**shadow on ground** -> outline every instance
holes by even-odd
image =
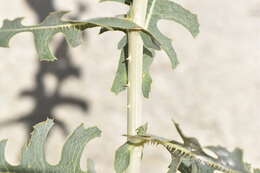
[[[77,96],[66,96],[66,94],[59,91],[61,87],[65,81],[72,77],[80,79],[81,77],[81,72],[80,67],[73,64],[69,50],[68,45],[65,39],[63,39],[59,42],[55,52],[55,54],[58,60],[54,62],[38,61],[38,70],[35,75],[35,81],[34,88],[24,90],[20,93],[19,97],[23,98],[26,97],[30,97],[33,101],[35,105],[32,110],[27,113],[20,116],[16,119],[12,119],[5,122],[1,122],[0,125],[2,127],[11,125],[17,123],[24,123],[27,128],[28,134],[31,132],[34,125],[39,122],[44,121],[48,118],[54,118],[53,116],[55,108],[61,105],[73,105],[86,112],[88,111],[89,105],[85,100]],[[24,0],[36,14],[39,23],[51,12],[56,11],[54,4],[54,0]],[[47,90],[44,78],[47,76],[45,75],[52,75],[56,79],[57,83],[53,92],[54,93],[47,93]],[[64,135],[68,135],[68,131],[64,122],[59,120],[55,120],[57,126],[62,129]],[[75,19],[82,14],[86,10],[86,6],[78,3],[78,13],[72,18]]]

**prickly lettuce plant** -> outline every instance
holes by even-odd
[[[143,146],[149,142],[161,145],[167,149],[171,155],[172,161],[169,167],[169,173],[174,173],[178,170],[183,173],[211,172],[218,170],[227,173],[234,173],[238,172],[242,173],[251,172],[248,164],[243,163],[241,150],[235,149],[232,153],[221,147],[209,147],[207,148],[217,154],[217,158],[208,155],[201,146],[196,138],[191,138],[184,136],[176,122],[175,125],[182,138],[184,143],[179,142],[148,134],[146,125],[141,126],[142,104],[142,96],[148,98],[151,90],[152,78],[149,72],[156,51],[164,51],[169,58],[172,68],[176,67],[178,63],[177,56],[170,39],[165,35],[161,33],[158,27],[158,21],[162,19],[169,20],[176,22],[188,30],[194,38],[199,32],[199,26],[197,16],[180,5],[170,0],[101,0],[101,2],[108,1],[118,2],[123,4],[129,6],[129,11],[122,17],[108,17],[80,20],[66,20],[62,18],[66,11],[53,12],[48,16],[39,24],[30,26],[26,26],[22,24],[22,18],[18,18],[13,20],[4,20],[0,32],[0,47],[9,47],[9,41],[15,35],[22,32],[29,32],[33,33],[35,45],[40,60],[44,60],[53,61],[57,59],[50,50],[49,43],[53,36],[57,33],[62,33],[70,46],[74,47],[81,44],[81,38],[82,32],[90,28],[96,27],[100,27],[100,34],[110,31],[121,31],[125,34],[118,44],[118,48],[121,52],[118,64],[118,68],[112,86],[111,91],[117,94],[127,88],[127,135],[127,140],[123,145],[119,147],[115,154],[114,168],[117,173],[122,173],[126,171],[129,173],[139,173]],[[54,166],[47,163],[44,154],[44,143],[48,133],[53,124],[52,120],[48,120],[35,126],[32,136],[27,146],[25,146],[22,152],[21,163],[19,166],[11,166],[5,159],[4,152],[6,141],[0,142],[0,172],[23,172],[51,173],[62,172],[79,173],[83,172],[80,168],[79,164],[80,156],[85,144],[91,139],[100,135],[100,130],[96,127],[85,129],[81,126],[73,132],[64,145],[60,163]],[[92,161],[88,161],[88,173],[94,172]],[[253,169],[254,173],[259,173],[259,170]]]
[[[169,166],[168,173],[176,173],[177,170],[183,173],[195,172],[206,173],[212,173],[216,170],[226,173],[255,173],[259,172],[259,169],[253,168],[248,163],[244,162],[243,158],[243,154],[242,149],[236,148],[231,152],[225,148],[221,146],[209,146],[203,147],[196,138],[186,136],[182,131],[178,123],[174,122],[176,129],[183,141],[184,142],[179,142],[174,140],[165,138],[147,133],[147,125],[145,128],[145,133],[139,134],[133,136],[125,135],[130,138],[134,141],[131,145],[143,146],[146,144],[161,145],[170,153],[172,160]],[[210,151],[216,155],[212,155],[206,151]]]

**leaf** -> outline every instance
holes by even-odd
[[[199,26],[197,16],[185,9],[181,6],[171,1],[167,0],[148,0],[148,7],[146,16],[146,20],[144,28],[147,32],[140,32],[140,34],[144,43],[143,66],[143,80],[142,89],[144,97],[148,98],[151,88],[152,80],[151,76],[149,72],[150,67],[153,61],[154,54],[154,50],[158,50],[163,49],[169,57],[173,68],[175,68],[178,63],[177,56],[171,44],[171,40],[166,36],[161,33],[157,26],[159,20],[164,19],[168,20],[172,20],[182,25],[189,30],[194,37],[198,34],[199,30]],[[127,83],[127,59],[128,55],[127,48],[127,38],[126,36],[118,43],[118,48],[122,49],[119,62],[118,67],[114,81],[112,86],[111,91],[117,94],[122,91],[126,89]],[[123,3],[128,5],[132,3],[132,0],[101,0],[101,2],[108,1],[113,1]],[[106,29],[102,29],[101,32],[102,33],[106,31]]]
[[[127,69],[127,65],[128,49],[125,45],[121,51],[120,57],[116,74],[115,78],[112,85],[111,91],[117,94],[122,91],[126,89],[127,85],[128,77]]]
[[[171,154],[171,158],[172,158],[171,162],[169,166],[169,169],[167,173],[176,173],[181,163],[181,158],[179,157],[174,156],[176,155]]]
[[[115,158],[114,163],[114,168],[116,172],[117,173],[122,173],[127,169],[129,165],[131,152],[133,151],[134,147],[134,146],[127,143],[125,143],[116,150]]]
[[[183,160],[178,169],[181,173],[214,173],[214,168],[208,166],[208,165],[200,163],[201,162],[190,160]]]
[[[226,148],[219,146],[214,146],[204,147],[210,150],[216,154],[217,158],[210,155],[205,152],[203,147],[202,147],[197,139],[193,137],[188,137],[184,135],[178,124],[174,122],[175,127],[185,143],[181,143],[177,141],[149,134],[141,135],[123,135],[129,138],[135,146],[140,145],[142,146],[147,143],[158,145],[161,145],[167,149],[172,156],[172,160],[169,169],[168,173],[175,173],[177,168],[181,173],[212,173],[216,170],[226,173],[251,173],[251,166],[243,161],[243,154],[241,149],[236,149],[230,153]],[[260,169],[254,169],[254,173],[258,173]]]
[[[248,172],[247,168],[246,167],[246,163],[244,163],[243,158],[243,153],[241,149],[237,148],[236,148],[231,152],[230,152],[225,148],[221,146],[209,146],[206,148],[212,151],[216,154],[218,158],[218,162],[222,163],[226,166],[232,169],[237,170],[243,172]]]
[[[122,37],[122,38],[118,43],[117,48],[119,49],[123,49],[127,44],[127,40],[128,42],[127,37],[126,35]]]
[[[148,129],[148,123],[145,123],[145,124],[141,126],[136,129],[136,134],[141,136],[146,134]]]
[[[89,159],[87,161],[87,173],[96,173],[95,168],[95,166],[93,160]]]
[[[122,91],[125,90],[128,82],[128,75],[127,71],[128,67],[127,66],[128,50],[127,37],[125,36],[119,41],[118,46],[118,48],[122,48],[121,53],[115,78],[112,85],[111,91],[117,94]],[[148,98],[150,93],[152,80],[149,70],[153,60],[154,55],[154,51],[150,49],[149,49],[145,47],[150,47],[146,45],[149,44],[153,44],[151,43],[147,43],[152,40],[147,40],[144,45],[145,46],[143,52],[143,73],[142,90],[144,97]]]
[[[166,52],[170,59],[173,68],[175,68],[178,63],[177,57],[175,51],[171,45],[171,41],[168,37],[163,35],[159,30],[157,26],[159,20],[164,19],[168,20],[172,20],[182,25],[190,31],[193,36],[197,35],[199,31],[199,25],[197,20],[197,16],[193,14],[179,5],[171,1],[167,0],[149,0],[145,27],[144,28],[151,32],[157,41],[161,44],[161,48]]]
[[[148,34],[144,32],[140,32],[141,37],[143,41],[145,47],[149,49],[152,48],[150,49],[160,50],[160,43],[159,43],[149,35]]]
[[[207,166],[209,165],[201,164],[200,162],[196,162],[192,164],[192,173],[214,173],[214,171],[215,169],[211,167]]]
[[[15,166],[11,165],[6,161],[5,156],[5,149],[7,141],[6,140],[0,141],[0,172],[25,173],[71,173],[85,173],[80,168],[80,161],[81,155],[86,144],[92,139],[96,137],[100,136],[101,132],[97,127],[93,127],[86,129],[82,125],[77,128],[69,137],[65,143],[63,147],[61,158],[60,162],[56,165],[51,165],[45,160],[44,146],[47,136],[54,123],[53,124],[53,120],[47,120],[47,121],[40,123],[35,126],[30,140],[28,144],[22,148],[21,160],[20,165]],[[93,170],[88,170],[88,173],[94,173],[93,164],[88,161],[88,168],[91,168]]]
[[[198,139],[197,139],[194,137],[187,137],[182,131],[178,123],[176,123],[173,119],[172,122],[173,122],[176,129],[182,139],[184,143],[184,145],[183,143],[184,147],[190,150],[195,150],[202,155],[206,155],[203,150],[200,143],[199,143]]]
[[[182,173],[192,173],[192,169],[191,162],[190,162],[186,160],[182,161],[178,168],[178,170]]]
[[[226,148],[219,146],[211,146],[205,147],[213,152],[218,156],[218,160],[213,157],[205,153],[199,142],[196,138],[192,137],[189,137],[185,136],[181,129],[180,130],[179,124],[173,121],[174,124],[179,134],[183,140],[184,142],[184,147],[194,152],[195,153],[199,156],[199,155],[206,158],[210,163],[206,164],[206,166],[202,164],[201,165],[199,161],[196,162],[196,172],[199,172],[206,173],[204,172],[213,173],[215,168],[219,167],[218,164],[223,167],[237,171],[244,172],[249,172],[247,168],[246,167],[246,163],[243,162],[243,154],[241,149],[236,148],[233,152],[229,152]]]
[[[149,98],[149,94],[151,90],[152,79],[149,71],[150,69],[150,67],[153,61],[154,52],[146,48],[144,48],[143,63],[143,73],[142,90],[143,94],[145,98]]]
[[[99,2],[103,2],[112,1],[122,3],[127,5],[131,5],[129,4],[132,3],[132,0],[99,0]]]
[[[18,18],[13,20],[4,20],[3,25],[0,29],[0,47],[9,47],[9,42],[12,37],[16,34],[23,32],[32,32],[34,36],[34,40],[37,52],[41,60],[48,60],[52,61],[56,59],[56,58],[51,51],[49,47],[49,43],[52,38],[55,34],[60,32],[64,34],[67,41],[72,47],[78,46],[81,42],[81,37],[82,31],[88,28],[97,27],[102,27],[108,30],[117,30],[124,31],[133,29],[137,30],[141,29],[139,26],[128,20],[120,18],[111,18],[107,17],[103,18],[96,18],[88,20],[82,21],[65,21],[61,20],[62,16],[68,12],[63,11],[55,12],[46,17],[42,23],[38,25],[30,26],[26,26],[22,25],[22,18]]]
[[[254,171],[254,173],[260,173],[260,169],[259,168],[255,168]]]
[[[171,40],[166,36],[161,33],[157,26],[159,20],[163,19],[167,20],[171,20],[176,22],[180,24],[186,28],[192,35],[194,38],[199,32],[199,25],[198,21],[197,16],[181,6],[180,5],[169,0],[148,0],[148,7],[146,17],[146,22],[144,27],[143,28],[147,30],[154,38],[160,45],[160,46],[166,53],[169,57],[173,68],[177,66],[178,62],[176,53],[173,47],[172,48]],[[111,1],[120,2],[128,5],[132,3],[132,0],[108,0]],[[105,1],[109,1],[107,0],[102,0],[101,2]]]
[[[159,50],[160,50],[160,47],[158,42],[155,42],[157,41],[152,38],[154,37],[152,37],[148,34],[144,32],[141,32],[140,34],[144,44],[144,48],[145,47],[150,50],[152,49]],[[127,36],[125,35],[119,42],[117,48],[120,49],[121,49],[126,46],[128,39],[127,41]],[[106,32],[108,30],[104,30],[100,33]]]

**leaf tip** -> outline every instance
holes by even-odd
[[[62,10],[60,11],[56,11],[50,12],[49,16],[57,15],[61,17],[66,14],[70,12],[69,10]]]
[[[145,95],[144,94],[144,98],[149,99],[149,94]]]
[[[33,126],[33,130],[34,129],[45,124],[50,124],[52,127],[54,124],[54,119],[47,118],[46,120],[38,123]]]
[[[0,140],[0,145],[6,146],[5,145],[7,144],[8,140],[9,139],[4,139]]]
[[[200,29],[200,25],[198,21],[198,16],[196,14],[192,14],[194,15],[194,20],[195,22],[191,30],[191,33],[194,38],[197,37],[198,33],[199,35]]]
[[[57,60],[59,60],[54,56],[50,57],[52,58],[40,57],[40,61],[44,61],[53,62]]]
[[[117,90],[113,87],[109,90],[116,95],[120,94],[119,93],[119,91]]]
[[[5,48],[10,48],[9,41],[8,43],[0,42],[0,47]]]
[[[179,61],[177,59],[175,63],[174,61],[172,64],[172,68],[173,70],[177,68],[176,67],[179,65]]]

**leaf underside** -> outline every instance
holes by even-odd
[[[7,140],[2,140],[0,143],[0,172],[3,173],[65,173],[95,173],[93,162],[89,159],[87,163],[88,165],[88,171],[82,171],[80,167],[80,159],[84,148],[87,143],[94,138],[100,136],[101,132],[97,127],[93,127],[85,129],[82,125],[77,128],[69,137],[65,143],[63,147],[61,158],[57,165],[51,165],[47,162],[45,158],[44,145],[48,134],[53,125],[54,125],[53,120],[47,120],[47,121],[40,123],[35,126],[31,136],[30,140],[27,145],[22,148],[21,158],[20,165],[14,166],[8,163],[5,158],[5,149]]]

